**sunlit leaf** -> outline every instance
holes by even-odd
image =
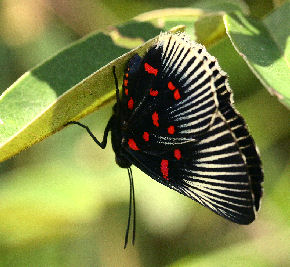
[[[239,12],[225,15],[224,20],[227,29],[227,33],[236,49],[247,63],[254,73],[271,94],[276,95],[281,102],[290,108],[290,84],[289,65],[290,51],[289,46],[290,42],[288,37],[289,33],[290,23],[288,15],[290,11],[290,4],[289,2],[278,9],[262,22],[245,16]]]

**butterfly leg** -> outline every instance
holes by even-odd
[[[75,121],[70,121],[63,126],[66,126],[70,124],[73,124],[78,125],[85,129],[91,137],[95,143],[103,149],[106,147],[108,134],[111,129],[112,119],[113,118],[112,116],[108,123],[106,127],[104,132],[103,139],[101,142],[96,138],[89,128],[89,127],[79,122]]]
[[[113,74],[115,83],[116,91],[116,97],[117,105],[120,105],[120,98],[119,93],[118,80],[116,74],[116,68],[117,67],[113,66]]]

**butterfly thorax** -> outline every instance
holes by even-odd
[[[124,124],[121,120],[121,117],[119,112],[118,103],[116,103],[113,108],[113,114],[111,118],[111,137],[112,147],[115,153],[115,160],[119,167],[124,168],[128,168],[133,164],[128,160],[128,156],[125,156],[122,145],[122,138],[123,138],[121,134],[123,125]]]

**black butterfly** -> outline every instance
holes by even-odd
[[[117,102],[113,108],[114,112],[107,125],[102,143],[96,139],[87,127],[77,122],[71,122],[86,128],[94,140],[102,149],[106,147],[108,132],[111,131],[112,144],[116,157],[117,164],[123,168],[128,168],[130,180],[132,176],[130,165],[135,165],[152,178],[165,185],[209,208],[220,216],[239,224],[250,224],[255,218],[255,213],[259,208],[259,204],[262,193],[261,185],[263,178],[260,159],[254,142],[243,119],[233,106],[232,93],[227,81],[226,73],[222,71],[215,58],[208,53],[203,46],[189,40],[185,34],[162,33],[143,58],[137,54],[130,59],[125,70],[121,96],[120,97],[115,72],[116,92]]]

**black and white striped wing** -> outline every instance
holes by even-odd
[[[261,184],[263,177],[260,160],[254,142],[247,129],[245,122],[233,106],[231,91],[228,85],[226,75],[220,68],[215,58],[208,54],[203,46],[190,41],[183,35],[162,34],[156,45],[149,49],[143,59],[137,55],[131,59],[124,77],[122,105],[124,126],[122,132],[124,152],[132,163],[159,182],[189,197],[212,210],[216,213],[236,223],[247,224],[253,221],[255,217],[254,210],[258,210],[262,193]]]
[[[222,71],[218,71],[215,58],[208,54],[204,47],[198,44],[185,39],[185,35],[161,34],[156,44],[152,46],[143,58],[136,55],[130,60],[124,75],[122,105],[123,121],[128,122],[128,127],[124,132],[125,136],[127,132],[134,133],[138,138],[140,129],[150,132],[151,140],[160,145],[169,145],[175,143],[182,143],[194,140],[199,135],[207,131],[213,122],[219,106],[215,84],[215,80],[219,79],[222,75],[226,75]]]
[[[256,155],[255,149],[252,145],[252,140],[248,138],[248,134],[240,140],[247,143],[247,157],[243,153],[240,146],[225,117],[220,113],[218,113],[212,126],[209,131],[205,134],[201,140],[173,146],[171,150],[158,154],[149,154],[143,151],[141,145],[140,150],[132,150],[128,144],[126,149],[133,164],[159,182],[209,208],[219,215],[239,224],[249,224],[254,220],[261,194],[261,189],[259,179],[261,178],[260,163]],[[248,166],[248,161],[252,161],[252,172]]]

